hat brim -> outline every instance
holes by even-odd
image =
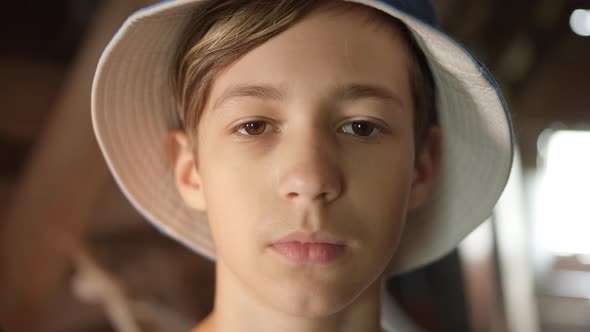
[[[206,214],[192,210],[185,205],[175,187],[167,150],[169,129],[178,128],[173,94],[169,82],[169,71],[175,47],[194,7],[200,4],[202,0],[183,0],[167,2],[141,10],[129,17],[110,42],[101,56],[94,79],[92,93],[92,121],[99,144],[114,178],[130,202],[159,230],[209,259],[215,259],[215,249]],[[383,2],[372,0],[353,0],[359,3],[381,10],[399,19],[407,25],[425,54],[433,75],[437,91],[438,118],[443,134],[440,168],[426,203],[409,215],[400,244],[388,269],[388,275],[398,274],[431,262],[451,251],[466,236],[490,215],[507,182],[513,158],[513,138],[511,122],[506,105],[497,85],[487,70],[459,43],[439,30]]]

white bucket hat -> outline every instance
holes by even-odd
[[[427,202],[410,214],[399,247],[388,269],[388,275],[398,274],[431,262],[451,251],[467,235],[490,215],[508,179],[513,156],[513,132],[507,107],[496,83],[485,67],[463,46],[440,30],[428,0],[351,0],[385,12],[401,20],[409,29],[425,55],[434,78],[436,88],[438,120],[443,132],[440,169]],[[211,259],[215,257],[214,244],[205,214],[188,208],[175,188],[167,147],[169,129],[179,128],[174,97],[169,80],[169,72],[177,43],[194,7],[202,4],[204,0],[165,1],[139,11],[129,17],[105,49],[97,67],[92,90],[92,121],[99,144],[111,172],[129,201],[158,229],[193,250]]]

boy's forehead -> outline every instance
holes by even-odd
[[[400,36],[393,36],[386,30],[376,31],[374,26],[369,26],[364,23],[364,16],[352,10],[344,12],[332,12],[323,10],[310,15],[277,36],[256,47],[220,73],[213,85],[211,107],[216,108],[230,100],[243,97],[254,97],[271,100],[282,100],[299,87],[308,88],[311,84],[319,88],[314,91],[329,94],[332,98],[351,99],[362,97],[369,97],[393,103],[403,104],[403,100],[409,93],[408,62],[408,50]]]

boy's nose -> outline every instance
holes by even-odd
[[[341,194],[343,187],[342,173],[337,162],[329,156],[333,155],[333,151],[326,143],[322,144],[316,139],[308,137],[297,140],[297,142],[286,147],[281,161],[279,162],[281,169],[278,174],[278,186],[280,196],[286,200],[295,202],[299,204],[309,204],[313,203],[328,204],[338,198]]]

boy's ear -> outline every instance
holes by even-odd
[[[440,162],[440,158],[442,139],[442,132],[439,126],[433,126],[430,129],[421,149],[418,153],[416,157],[414,172],[408,209],[412,210],[418,208],[425,200],[430,190],[434,178],[437,174]]]
[[[169,132],[169,139],[168,150],[176,186],[179,193],[187,205],[192,208],[201,211],[206,211],[206,205],[202,182],[188,136],[183,130],[174,130]]]

